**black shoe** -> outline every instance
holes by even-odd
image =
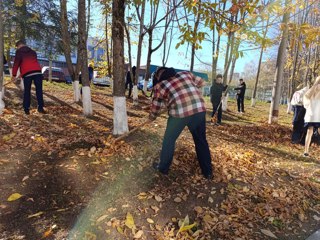
[[[25,109],[24,111],[26,115],[30,115],[30,113],[29,109]]]
[[[42,108],[43,109],[38,109],[38,112],[42,114],[47,114],[47,112]]]
[[[157,171],[165,175],[169,174],[168,173],[168,171],[164,171],[159,169],[159,164],[155,162],[152,164],[152,167]]]
[[[309,157],[309,154],[308,153],[304,153],[303,156],[305,157]]]
[[[213,175],[211,174],[207,175],[204,175],[204,178],[208,180],[212,180],[213,179]]]

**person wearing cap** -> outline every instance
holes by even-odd
[[[150,120],[155,120],[160,113],[162,106],[166,106],[169,117],[167,121],[167,126],[165,131],[159,163],[155,162],[153,166],[156,170],[163,174],[168,174],[169,169],[173,159],[176,140],[186,126],[187,126],[193,137],[197,156],[203,176],[208,179],[212,179],[212,171],[210,150],[206,138],[206,123],[205,119],[206,115],[206,110],[204,100],[202,96],[201,88],[204,84],[204,81],[199,77],[194,76],[191,72],[185,71],[176,73],[173,68],[160,67],[155,74],[156,85],[154,87],[154,95],[151,106],[151,111],[149,117]]]
[[[211,117],[212,119],[217,111],[217,120],[216,125],[221,125],[222,119],[222,104],[221,102],[223,98],[223,92],[226,91],[226,90],[228,86],[227,85],[223,85],[222,80],[222,76],[221,74],[217,74],[216,78],[212,83],[212,85],[210,89],[210,100],[212,104],[213,108],[213,111]]]

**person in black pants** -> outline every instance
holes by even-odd
[[[221,105],[222,97],[222,93],[227,90],[228,85],[224,86],[222,82],[222,76],[223,75],[219,74],[215,77],[217,78],[214,80],[210,89],[210,99],[213,107],[213,111],[211,116],[213,119],[213,117],[218,110],[217,121],[216,125],[220,125],[222,120],[222,103]]]
[[[20,67],[20,72],[23,79],[24,87],[24,91],[23,106],[25,114],[29,115],[30,113],[31,91],[32,80],[34,82],[36,89],[36,94],[38,106],[38,112],[45,114],[46,112],[44,109],[43,93],[42,84],[43,76],[41,71],[41,67],[38,61],[36,52],[27,46],[23,40],[19,40],[16,44],[17,49],[15,55],[13,68],[12,73],[12,81],[16,81],[17,72]]]
[[[128,98],[132,98],[131,97],[133,86],[133,79],[132,80],[130,71],[128,71],[126,77],[125,89],[128,89],[129,90],[128,97]],[[131,70],[132,70],[132,73],[133,77],[135,76],[136,72],[136,66],[133,66]]]
[[[237,96],[236,94],[237,99],[238,111],[240,113],[244,113],[244,100],[246,88],[246,85],[244,81],[242,80],[244,79],[240,79],[239,82],[239,86],[233,90],[237,90]]]

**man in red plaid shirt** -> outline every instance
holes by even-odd
[[[160,172],[164,174],[167,174],[173,158],[176,139],[177,139],[185,127],[187,126],[193,137],[197,155],[201,170],[205,178],[210,179],[212,178],[212,173],[211,158],[208,144],[206,138],[206,123],[205,119],[206,111],[205,105],[202,96],[201,91],[204,81],[199,77],[194,76],[191,72],[185,71],[176,73],[173,68],[160,67],[156,72],[154,76],[157,83],[154,87],[154,94],[149,119],[154,120],[158,116],[162,106],[167,106],[169,117],[167,122],[167,126],[162,145],[162,149],[160,157],[160,163],[154,163],[153,167]]]

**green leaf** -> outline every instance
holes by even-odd
[[[133,229],[135,229],[135,225],[134,220],[132,215],[128,212],[126,218],[125,224],[128,228]]]

